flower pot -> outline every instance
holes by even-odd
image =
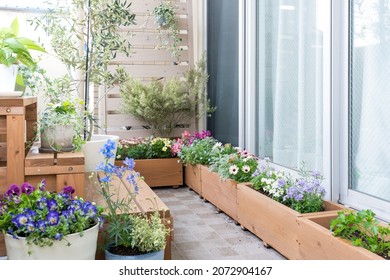
[[[143,254],[135,255],[119,255],[113,254],[107,250],[105,250],[105,259],[108,260],[164,260],[164,250]]]
[[[238,220],[237,211],[237,184],[234,180],[221,178],[219,174],[215,172],[210,172],[207,166],[201,166],[201,170],[202,192],[204,199],[210,202],[214,205],[219,209],[236,221]]]
[[[17,239],[8,234],[5,234],[5,240],[7,255],[9,260],[77,260],[75,259],[84,260],[94,260],[97,246],[97,240],[99,228],[99,224],[96,225],[82,232],[82,234],[76,233],[68,235],[61,241],[54,241],[53,245],[42,247],[35,245],[28,245],[26,239],[21,237]],[[69,241],[70,246],[67,245]]]
[[[299,230],[297,241],[300,259],[313,260],[383,260],[382,257],[364,248],[353,245],[350,241],[337,237],[335,237],[329,229],[331,220],[337,218],[337,213],[327,213],[320,215],[318,213],[306,215],[299,217],[297,221]]]
[[[82,145],[81,149],[84,153],[85,167],[85,172],[95,172],[97,167],[100,163],[104,162],[104,155],[98,152],[104,145],[108,139],[115,141],[115,149],[113,152],[115,156],[117,145],[118,147],[119,136],[113,135],[107,135],[101,134],[103,135],[93,135],[90,141],[86,141],[86,143]],[[115,164],[115,160],[113,157],[109,162],[113,165]]]
[[[203,165],[198,164],[194,165],[190,164],[186,164],[185,166],[184,173],[184,182],[189,188],[193,190],[201,196],[203,196],[201,178],[201,166]]]
[[[167,22],[165,17],[163,16],[165,15],[156,15],[155,18],[156,23],[160,26],[158,27],[163,27],[167,25]]]
[[[75,148],[73,145],[73,140],[74,130],[73,125],[59,125],[55,126],[46,127],[41,134],[41,147],[39,148],[39,152],[42,153],[65,152],[73,151]]]
[[[149,187],[177,186],[183,185],[183,166],[181,160],[178,158],[158,158],[154,159],[139,159],[135,160],[135,164],[134,169],[138,172],[143,176],[145,181]],[[120,166],[123,164],[121,160],[116,160],[114,165]]]
[[[239,184],[237,188],[237,202],[238,222],[244,227],[263,240],[264,243],[270,246],[289,259],[301,259],[298,243],[299,230],[297,220],[300,217],[309,214],[302,214],[284,205],[253,189],[246,184]],[[321,212],[317,212],[318,215],[324,215],[327,213],[336,213],[345,207],[329,201],[324,201],[324,206],[325,210]]]
[[[9,66],[9,67],[2,64],[0,64],[0,92],[3,93],[9,93],[11,96],[15,89],[16,79],[18,71],[18,65],[13,65]]]

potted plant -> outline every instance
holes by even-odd
[[[210,108],[207,98],[206,86],[208,78],[206,67],[205,57],[203,56],[196,66],[191,68],[185,75],[184,80],[180,80],[178,77],[174,77],[164,82],[161,80],[155,80],[149,83],[145,83],[138,79],[131,78],[120,86],[120,90],[123,101],[123,111],[128,114],[144,122],[151,128],[153,136],[164,137],[175,137],[175,128],[181,124],[187,124],[207,113],[211,113],[215,108]]]
[[[118,148],[116,154],[116,164],[121,165],[121,160],[127,157],[135,160],[136,165],[135,170],[143,175],[145,181],[150,187],[173,186],[178,186],[183,184],[183,168],[181,160],[177,156],[177,155],[172,149],[174,141],[168,138],[154,137],[150,137],[146,138],[141,138],[121,139],[118,144]]]
[[[157,24],[158,38],[160,42],[157,47],[159,49],[165,48],[169,50],[173,58],[175,59],[174,64],[178,64],[180,61],[180,53],[182,49],[179,44],[182,40],[179,36],[178,22],[177,22],[175,10],[171,1],[167,2],[162,2],[153,9],[153,14],[155,19],[155,23]]]
[[[85,158],[85,172],[94,172],[96,165],[104,159],[98,152],[99,148],[106,142],[108,138],[118,142],[119,137],[112,135],[94,134],[94,128],[105,126],[94,117],[94,110],[99,101],[115,86],[122,83],[128,77],[123,67],[109,68],[110,62],[120,53],[130,55],[131,43],[119,33],[119,28],[135,24],[135,14],[130,12],[131,2],[114,0],[98,0],[94,1],[82,0],[70,0],[65,6],[54,3],[49,11],[34,19],[33,24],[48,33],[51,39],[51,46],[55,55],[65,66],[67,71],[66,76],[71,82],[71,88],[84,102],[84,107],[82,112],[83,120],[83,128],[81,133],[85,142],[82,146]],[[95,104],[91,93],[98,87],[101,93],[101,97]]]
[[[89,201],[85,201],[79,197],[72,197],[74,190],[71,186],[64,187],[60,193],[45,191],[45,179],[36,188],[27,182],[23,183],[20,187],[15,184],[11,185],[0,200],[0,229],[4,234],[7,254],[9,259],[95,259],[99,224],[102,222],[101,217],[102,208]]]
[[[67,152],[75,150],[80,150],[83,140],[79,132],[80,130],[80,123],[83,121],[78,113],[78,106],[82,104],[81,102],[73,101],[69,99],[63,101],[59,101],[56,103],[49,103],[43,112],[39,121],[41,146],[38,151],[42,153],[63,152]]]
[[[21,64],[31,68],[36,65],[36,62],[31,55],[30,50],[45,52],[45,49],[29,38],[18,36],[19,32],[19,26],[17,18],[15,18],[9,27],[4,27],[0,28],[0,92],[12,93],[15,89],[15,84],[17,77],[18,65]]]
[[[158,209],[156,209],[149,216],[142,212],[140,215],[132,213],[134,208],[139,206],[137,201],[138,185],[138,181],[141,177],[139,173],[134,170],[135,163],[133,159],[127,157],[123,162],[123,166],[110,165],[109,160],[115,157],[115,142],[109,139],[101,149],[101,152],[106,160],[97,167],[98,176],[101,186],[100,193],[106,206],[106,212],[105,212],[107,223],[105,230],[105,245],[106,259],[121,258],[128,258],[133,259],[135,255],[139,258],[149,259],[156,258],[163,259],[166,242],[166,236],[169,233],[161,219]],[[152,197],[149,201],[153,202]]]

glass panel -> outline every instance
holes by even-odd
[[[269,157],[273,162],[287,167],[296,169],[304,161],[308,169],[322,171],[323,143],[323,39],[326,20],[329,15],[325,15],[323,7],[329,4],[328,1],[318,0],[260,0],[258,4],[258,40],[257,44],[258,64],[258,83],[257,87],[258,95],[258,154],[262,157]]]
[[[349,173],[350,187],[355,190],[390,202],[390,151],[389,147],[390,131],[390,85],[389,81],[390,73],[390,0],[356,0],[351,2],[350,9],[351,26],[350,59],[350,68],[349,119],[350,123],[349,136],[350,149],[349,154]]]
[[[212,106],[216,106],[217,109],[207,121],[207,127],[215,138],[223,142],[230,143],[238,147],[238,68],[238,44],[239,8],[237,0],[213,0],[207,2],[207,27],[207,48],[208,72],[210,76],[208,87],[208,92]]]

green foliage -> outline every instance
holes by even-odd
[[[6,27],[0,28],[0,64],[4,64],[6,66],[10,66],[13,64],[20,63],[28,67],[32,67],[36,65],[36,62],[30,54],[30,50],[33,50],[42,52],[46,52],[45,49],[32,40],[27,38],[18,36],[19,32],[19,26],[17,18],[15,18],[10,27]]]
[[[165,249],[166,243],[166,236],[169,232],[169,231],[162,222],[158,211],[156,211],[148,217],[140,215],[132,215],[131,218],[133,223],[132,226],[132,230],[130,233],[131,242],[131,246],[137,248],[139,252],[143,253],[147,253],[159,251]]]
[[[160,80],[155,80],[149,83],[145,83],[137,79],[131,78],[119,88],[123,99],[123,111],[147,123],[151,127],[153,136],[169,137],[178,124],[185,124],[191,121],[194,117],[197,118],[203,116],[209,107],[207,98],[206,84],[208,79],[208,75],[206,69],[205,57],[203,56],[197,66],[189,70],[186,74],[183,81],[175,77],[164,82]]]
[[[172,144],[172,140],[168,138],[159,138],[150,137],[143,139],[138,138],[134,139],[121,139],[118,147],[116,155],[116,159],[123,159],[127,157],[135,159],[144,159],[167,158],[171,158],[176,156],[176,154],[172,152],[171,148]]]
[[[381,225],[375,217],[375,213],[369,209],[356,212],[350,211],[340,211],[337,218],[331,221],[330,228],[334,235],[352,241],[353,245],[362,247],[387,259],[390,259],[390,227]]]
[[[183,145],[179,154],[180,158],[182,159],[183,163],[192,164],[198,164],[209,165],[211,161],[211,151],[214,146],[217,142],[213,137],[207,137],[203,139],[196,139],[189,145]]]
[[[157,47],[159,49],[165,48],[171,52],[172,57],[176,60],[175,63],[179,63],[182,49],[179,44],[182,40],[179,36],[178,22],[177,22],[175,10],[172,4],[172,1],[168,2],[162,2],[157,6],[153,10],[153,14],[155,18],[155,22],[158,26],[157,30],[158,34],[157,38],[158,38],[160,42]]]

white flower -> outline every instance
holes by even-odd
[[[229,172],[230,174],[235,175],[238,173],[238,167],[236,165],[232,165],[231,167],[230,165]]]
[[[246,165],[245,164],[242,168],[242,169],[244,173],[248,173],[250,170],[250,166]]]

